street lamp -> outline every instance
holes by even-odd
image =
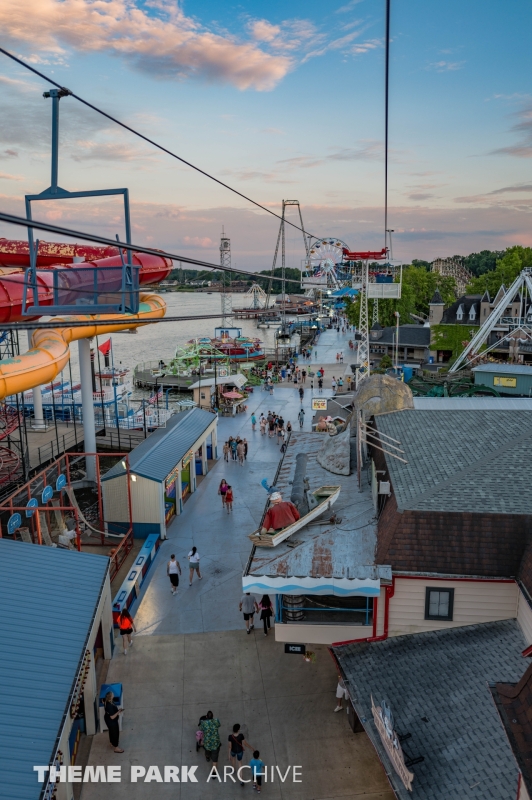
[[[392,233],[395,232],[394,229],[387,229],[386,232],[387,233],[389,237],[390,248],[390,260],[393,260],[392,236]]]

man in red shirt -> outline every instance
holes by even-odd
[[[265,516],[261,532],[262,534],[269,533],[284,529],[296,521],[300,519],[300,514],[295,505],[289,501],[283,501],[282,496],[280,492],[275,492],[270,496],[271,504]]]

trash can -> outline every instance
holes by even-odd
[[[123,708],[123,684],[119,683],[112,684],[102,684],[99,695],[99,713],[100,733],[108,730],[104,720],[105,708],[105,696],[109,691],[113,691],[113,703],[119,708]],[[122,731],[122,726],[123,714],[120,714],[118,719],[119,721],[119,730]]]

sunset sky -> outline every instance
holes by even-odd
[[[201,0],[181,4],[151,0],[2,0],[0,7],[0,42],[7,48],[73,90],[263,204],[279,211],[282,198],[299,199],[306,228],[315,235],[340,237],[353,249],[383,247],[384,0],[316,1],[224,3]],[[532,243],[532,58],[527,39],[532,26],[532,4],[523,0],[509,2],[392,0],[390,131],[390,227],[394,229],[394,256],[405,261]],[[217,262],[221,225],[232,240],[233,266],[260,270],[270,267],[277,234],[277,221],[69,98],[61,100],[61,139],[60,186],[72,190],[128,186],[131,191],[134,241]],[[0,55],[0,209],[22,214],[24,194],[48,187],[51,102],[41,95],[50,86]],[[122,231],[118,202],[43,205],[40,217],[110,236]],[[300,267],[304,253],[301,237],[294,230],[288,234],[287,265]],[[0,236],[21,237],[21,233],[0,225]]]

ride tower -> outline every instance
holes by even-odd
[[[222,272],[221,281],[221,328],[231,328],[233,324],[232,309],[231,278],[231,273]],[[220,266],[224,268],[231,268],[231,249],[230,238],[226,237],[224,233],[223,227],[220,242]]]

